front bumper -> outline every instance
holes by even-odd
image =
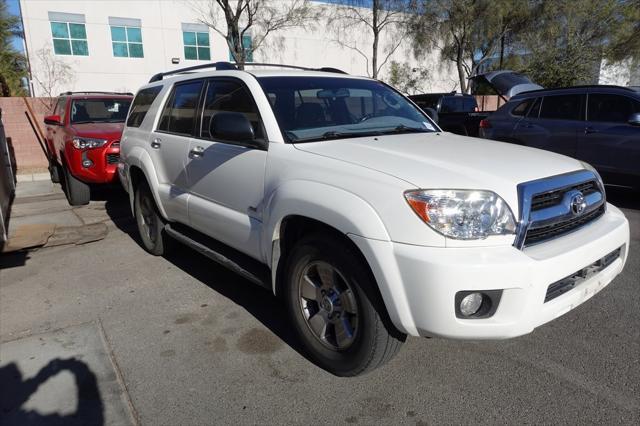
[[[435,248],[364,239],[360,237],[352,237],[370,262],[391,318],[398,328],[411,335],[434,336],[461,339],[502,339],[527,334],[537,327],[562,315],[589,299],[607,285],[621,272],[626,261],[629,242],[629,224],[621,211],[609,204],[606,213],[599,219],[570,234],[521,250],[511,247]],[[483,319],[464,319],[456,317],[454,299],[458,291],[502,290],[502,296],[494,315]],[[545,303],[545,298],[549,285],[569,276],[595,262],[622,246],[620,257],[596,274],[589,277],[567,292]]]
[[[69,141],[65,147],[65,157],[66,165],[69,169],[72,175],[83,182],[93,184],[108,184],[116,182],[118,178],[117,171],[117,163],[119,156],[119,147],[112,142],[103,147],[83,150],[74,148]],[[88,159],[93,163],[90,167],[84,167],[81,162]]]

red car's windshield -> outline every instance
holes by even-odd
[[[70,122],[74,124],[100,122],[124,122],[126,118],[132,99],[79,99],[72,101],[70,116]]]

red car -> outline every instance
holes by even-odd
[[[59,95],[52,115],[45,117],[48,147],[52,157],[49,168],[53,182],[62,182],[70,205],[86,205],[90,199],[90,184],[109,184],[117,181],[117,164],[119,160],[119,142],[133,95],[129,93],[91,92],[67,92]]]

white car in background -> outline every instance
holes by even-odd
[[[442,132],[416,105],[383,82],[344,74],[333,69],[242,71],[225,62],[158,74],[136,94],[121,141],[120,179],[128,192],[145,250],[162,256],[171,236],[283,297],[292,325],[310,356],[322,367],[337,375],[355,375],[374,369],[394,357],[407,335],[470,339],[502,339],[522,335],[580,305],[611,282],[623,270],[629,243],[629,223],[619,209],[606,203],[603,183],[591,166],[561,155],[504,143],[467,138]]]

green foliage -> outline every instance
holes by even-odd
[[[425,68],[412,68],[406,63],[399,63],[393,60],[390,65],[390,69],[388,83],[400,91],[408,95],[416,94],[420,92],[424,91],[424,84],[428,82],[429,76],[429,71]]]
[[[21,34],[20,22],[18,18],[9,14],[5,0],[0,0],[0,92],[1,96],[19,96],[24,94],[19,80],[26,75],[26,61],[23,55],[15,50],[11,43],[12,37]]]

